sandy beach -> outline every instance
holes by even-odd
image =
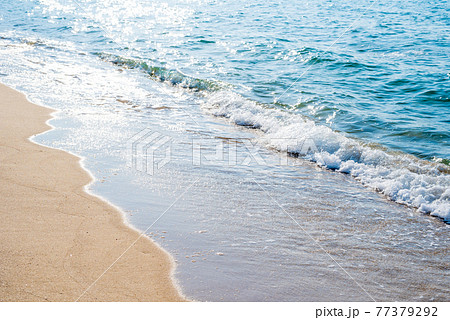
[[[82,301],[180,301],[184,300],[174,284],[171,275],[174,266],[170,256],[148,238],[142,237],[91,287],[92,283],[139,237],[139,233],[125,225],[121,213],[104,201],[85,192],[84,188],[92,179],[88,173],[80,167],[79,158],[63,151],[47,148],[28,141],[29,137],[49,129],[45,123],[53,110],[29,103],[24,95],[0,84],[0,180],[1,214],[0,235],[1,248],[0,255],[0,301],[74,301],[78,299]]]

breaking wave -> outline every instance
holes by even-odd
[[[192,90],[195,91],[216,91],[221,88],[221,84],[215,81],[200,79],[186,75],[176,70],[167,69],[165,67],[149,65],[145,60],[139,59],[121,57],[121,56],[104,53],[97,53],[95,54],[103,60],[111,63],[117,66],[128,69],[139,69],[150,76],[153,79],[170,85]]]
[[[236,93],[222,90],[210,94],[204,107],[215,116],[228,118],[234,124],[260,130],[264,133],[258,140],[267,147],[315,162],[318,166],[348,174],[354,177],[364,185],[372,188],[395,202],[416,208],[421,212],[442,218],[446,222],[450,222],[450,167],[443,162],[439,163],[423,160],[405,153],[393,151],[376,144],[366,142],[349,137],[342,133],[337,132],[326,126],[318,124],[300,115],[278,109],[272,109],[266,106],[247,99]],[[313,145],[305,144],[304,141],[312,141]]]

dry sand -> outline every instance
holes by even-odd
[[[28,137],[50,129],[45,123],[53,110],[35,105],[27,101],[24,95],[5,86],[0,85],[0,293],[0,301],[74,301],[138,238],[139,233],[125,225],[120,212],[102,200],[85,192],[83,187],[91,181],[90,175],[80,167],[78,158],[63,151],[48,148],[29,142]],[[173,264],[169,255],[146,237],[141,237],[134,246],[81,297],[80,301],[179,301],[183,299],[173,282],[171,276]]]

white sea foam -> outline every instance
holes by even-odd
[[[258,139],[267,147],[299,156],[316,163],[321,167],[342,172],[352,175],[364,185],[370,187],[383,194],[393,201],[416,208],[421,212],[440,217],[447,221],[450,221],[450,171],[448,166],[419,159],[411,155],[394,151],[348,137],[325,126],[317,124],[303,116],[278,109],[272,109],[247,99],[231,91],[220,91],[210,95],[204,107],[216,116],[225,117],[237,125],[245,126],[261,130],[264,134]]]

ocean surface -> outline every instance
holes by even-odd
[[[445,300],[449,297],[450,191],[450,5],[449,1],[321,1],[212,1],[202,0],[10,1],[0,0],[0,81],[25,93],[30,100],[59,110],[51,122],[55,129],[32,139],[37,142],[69,151],[82,157],[84,166],[96,179],[88,188],[125,210],[129,222],[153,238],[173,255],[177,263],[176,279],[189,298],[204,300],[339,300]]]

